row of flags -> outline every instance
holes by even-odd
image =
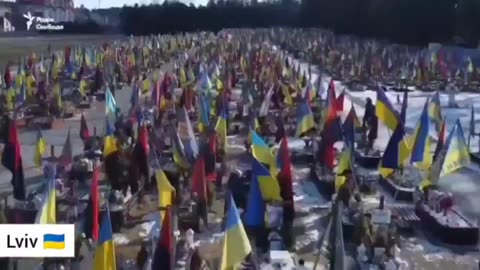
[[[379,119],[393,132],[385,150],[383,157],[380,164],[380,171],[383,177],[387,177],[396,169],[401,168],[409,164],[413,165],[424,173],[424,180],[421,185],[423,186],[438,183],[439,178],[452,173],[470,164],[470,152],[465,140],[465,136],[459,120],[457,119],[447,138],[445,138],[446,127],[444,119],[441,112],[440,101],[438,92],[433,95],[431,99],[427,99],[425,103],[417,124],[412,135],[406,134],[404,116],[400,116],[396,111],[386,96],[382,88],[378,88],[377,93],[376,114]],[[430,126],[434,126],[437,134],[437,144],[434,150],[432,146],[433,140],[430,130]],[[407,106],[407,94],[405,94],[402,110]],[[474,135],[474,120],[471,121],[471,131],[470,135]],[[471,118],[474,119],[473,106],[472,111]]]

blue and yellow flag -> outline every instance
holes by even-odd
[[[429,168],[432,163],[432,156],[430,152],[430,145],[429,128],[430,124],[428,112],[428,99],[425,104],[418,123],[415,129],[412,146],[412,150],[410,160],[410,164],[415,164],[419,163],[421,168]]]
[[[184,152],[184,148],[182,143],[178,137],[178,135],[173,128],[170,132],[170,138],[172,146],[172,154],[174,162],[176,165],[183,169],[189,169],[191,166],[191,164],[186,157]]]
[[[458,118],[453,129],[447,140],[447,149],[443,166],[440,175],[440,177],[450,174],[461,168],[468,166],[471,162],[469,153],[465,139],[463,130]]]
[[[199,84],[201,90],[204,91],[211,90],[212,88],[212,84],[210,80],[209,76],[207,72],[203,72],[203,74],[201,74],[201,76]]]
[[[259,184],[263,199],[267,201],[282,201],[280,194],[280,188],[279,183],[276,177],[271,174],[257,159],[253,159],[252,164],[252,177],[256,178]]]
[[[60,250],[65,248],[65,235],[63,234],[44,234],[43,238],[44,246],[43,244],[44,249],[53,249]]]
[[[245,210],[245,214],[244,219],[245,225],[250,226],[264,226],[265,222],[265,205],[264,201],[258,180],[254,176],[250,184],[250,188],[247,201],[247,206]]]
[[[226,149],[227,137],[227,129],[228,131],[227,125],[227,121],[226,106],[223,106],[223,107],[219,116],[218,117],[217,122],[215,126],[215,130],[217,134],[219,141],[219,142],[222,146],[223,149]]]
[[[173,204],[173,200],[175,195],[175,189],[171,184],[163,170],[159,170],[156,174],[157,187],[159,203],[159,207],[164,208],[169,206]],[[161,220],[162,222],[165,215],[165,210],[160,210]]]
[[[220,270],[224,270],[237,269],[238,267],[252,251],[250,243],[246,233],[239,215],[238,210],[236,206],[232,196],[229,196],[229,205],[226,217],[225,234],[223,244],[223,251],[221,265]]]
[[[442,121],[443,117],[442,116],[440,99],[439,94],[438,92],[435,92],[430,102],[428,109],[428,114],[430,118],[435,125],[435,126],[437,133],[440,129],[440,125]]]
[[[199,97],[198,102],[198,107],[199,105],[198,111],[199,119],[198,124],[198,128],[200,132],[205,132],[209,126],[209,109],[202,93],[199,93],[198,96]]]
[[[264,141],[256,132],[251,130],[250,132],[251,134],[252,142],[251,146],[252,154],[259,162],[269,165],[271,170],[276,167],[276,161],[271,149]]]
[[[305,133],[315,128],[315,125],[313,115],[311,110],[310,107],[307,102],[304,98],[300,98],[297,109],[297,111],[296,115],[297,121],[296,136],[300,136]]]
[[[352,153],[350,149],[350,147],[345,147],[343,151],[340,156],[338,164],[336,169],[335,182],[335,191],[338,191],[341,186],[342,186],[346,179],[346,177],[341,175],[346,171],[351,169],[351,159]]]
[[[114,136],[112,127],[110,125],[108,119],[106,122],[106,133],[104,139],[104,143],[103,156],[106,157],[107,157],[117,152],[118,151],[117,144],[116,140]]]
[[[377,90],[377,98],[375,111],[378,118],[380,120],[391,130],[395,130],[400,122],[400,118],[397,112],[393,107],[391,103],[385,93],[382,87],[378,87]]]
[[[39,210],[37,214],[35,224],[56,224],[56,199],[55,176],[55,170],[54,166],[49,166],[48,170],[52,170],[49,176],[48,181],[47,193],[46,194],[42,206]]]
[[[113,234],[110,216],[109,210],[107,204],[107,210],[104,214],[100,230],[99,238],[95,252],[94,261],[94,270],[117,270],[116,266],[116,262],[115,249],[113,238]]]
[[[406,141],[404,129],[403,125],[398,125],[394,131],[388,143],[381,161],[381,167],[383,168],[396,169],[402,167],[403,163],[408,157],[410,152],[408,145]]]
[[[44,155],[47,149],[46,150],[47,147],[46,142],[40,130],[38,130],[37,138],[37,142],[35,148],[34,159],[34,163],[37,168],[41,168],[42,164],[43,155]]]

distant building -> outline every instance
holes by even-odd
[[[3,17],[1,17],[0,20],[1,21],[0,28],[0,32],[11,32],[15,31],[15,27],[12,24],[7,18]]]

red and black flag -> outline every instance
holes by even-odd
[[[205,171],[207,179],[207,180],[211,182],[216,180],[216,153],[217,155],[216,146],[216,142],[217,138],[216,133],[213,129],[209,134],[208,139],[208,148],[205,152]]]
[[[87,206],[84,227],[84,232],[87,238],[90,238],[97,241],[99,236],[99,211],[100,207],[99,198],[98,188],[99,180],[99,172],[98,168],[94,168],[89,199]]]
[[[151,269],[157,269],[172,270],[174,265],[173,254],[174,243],[172,227],[171,226],[171,210],[169,206],[165,212],[165,214],[161,228],[160,237],[154,252],[154,256],[153,256]]]
[[[200,218],[204,220],[205,223],[208,223],[208,216],[207,207],[209,199],[207,198],[209,197],[207,180],[205,170],[205,161],[204,154],[206,149],[203,144],[200,155],[198,155],[193,168],[192,182],[192,186],[191,188],[193,197],[197,204],[197,213]]]
[[[180,98],[180,102],[179,106],[185,108],[187,112],[189,112],[193,110],[194,99],[193,94],[194,96],[193,90],[192,90],[188,87],[187,87],[183,89],[182,94]]]
[[[84,142],[90,138],[90,132],[85,118],[83,112],[81,116],[80,129],[80,137]]]
[[[130,181],[137,181],[139,177],[145,177],[144,179],[148,182],[150,178],[149,155],[150,148],[149,143],[148,131],[145,125],[141,125],[139,128],[137,141],[133,150],[132,157],[130,172],[131,178],[130,176]],[[132,193],[135,193],[137,184],[132,182],[131,185],[131,189]]]
[[[26,200],[26,193],[24,181],[24,175],[22,163],[22,159],[18,137],[17,129],[14,120],[9,119],[7,120],[8,126],[8,134],[4,150],[2,157],[2,165],[6,167],[12,174],[12,178],[11,182],[13,187],[13,195],[16,200]]]
[[[11,87],[12,85],[12,76],[10,70],[10,64],[8,65],[7,66],[5,70],[4,77],[4,82],[7,89]]]

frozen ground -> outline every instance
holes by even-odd
[[[430,241],[420,232],[414,237],[401,239],[402,247],[401,257],[409,263],[411,269],[478,269],[478,247],[472,248],[464,248],[446,245],[434,241]],[[440,179],[440,185],[454,193],[457,206],[474,222],[478,222],[480,218],[480,173],[477,165],[472,164],[471,168],[467,169]],[[465,135],[469,136],[469,126],[471,107],[474,104],[475,119],[480,119],[480,106],[475,106],[480,100],[480,94],[462,93],[455,96],[459,109],[446,108],[448,100],[447,95],[442,93],[440,97],[443,115],[446,120],[446,127],[449,131],[457,119],[460,119]],[[419,91],[409,92],[406,126],[408,132],[413,132],[427,98],[431,97],[434,93],[424,93]],[[362,118],[364,114],[365,99],[369,96],[375,104],[376,100],[376,91],[353,92],[346,89],[346,96],[344,106],[344,111],[341,116],[343,121],[352,105],[354,106],[358,116]],[[378,138],[374,147],[380,150],[384,150],[392,133],[379,121]],[[386,92],[391,102],[399,112],[402,103],[397,104],[397,92]],[[334,81],[337,97],[344,88],[342,81]],[[312,81],[316,81],[319,75],[318,67],[312,65]],[[471,149],[475,152],[479,151],[478,139],[471,139]],[[301,66],[302,72],[308,70],[308,63],[298,60],[293,60]],[[432,125],[429,132],[433,138],[437,137]],[[328,80],[324,80],[324,89],[328,88]],[[400,101],[404,96],[400,94]],[[323,98],[327,97],[325,92]]]

